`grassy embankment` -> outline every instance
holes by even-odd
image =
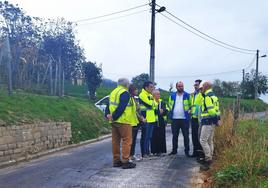
[[[68,96],[60,98],[60,97],[49,96],[32,94],[21,92],[16,92],[11,96],[7,96],[6,92],[0,91],[0,121],[6,123],[6,125],[26,123],[30,123],[40,121],[66,121],[71,122],[72,126],[72,138],[71,142],[75,143],[78,142],[98,137],[100,135],[109,132],[109,127],[108,123],[104,120],[102,112],[95,108],[94,104],[85,99],[76,97],[72,97]]]
[[[235,129],[235,133],[232,134],[232,128],[233,120],[232,113],[228,112],[223,115],[223,125],[220,127],[216,127],[215,138],[215,149],[216,159],[209,174],[213,179],[213,187],[230,187],[253,188],[253,187],[268,188],[268,121],[262,122],[258,120],[248,120],[240,121]]]
[[[72,142],[77,142],[94,138],[109,131],[109,124],[104,120],[103,115],[99,110],[95,108],[93,102],[88,102],[86,93],[87,89],[86,86],[74,86],[70,84],[66,84],[65,92],[68,96],[61,98],[42,95],[30,94],[22,92],[13,93],[15,94],[10,97],[0,91],[0,121],[4,121],[8,124],[15,124],[32,122],[37,121],[70,121],[72,124],[73,135]],[[245,111],[264,111],[267,105],[266,105],[260,101],[241,100],[241,106],[245,106]],[[97,90],[97,100],[98,100],[107,95],[114,89],[101,87]],[[234,99],[223,99],[222,106],[231,106]],[[162,97],[164,101],[167,101],[169,94],[168,92],[162,92]]]
[[[266,111],[268,108],[268,104],[265,103],[261,100],[245,99],[241,99],[241,111],[244,112],[257,112]],[[69,84],[67,84],[66,87],[66,93],[69,95],[78,97],[82,97],[86,98],[87,97],[86,94],[87,89],[86,86],[73,86]],[[220,98],[220,104],[222,109],[231,108],[232,108],[233,104],[236,100],[236,98]],[[110,92],[115,88],[109,88],[101,87],[97,89],[97,96],[96,96],[98,100],[104,97],[105,96],[110,94]],[[163,100],[163,101],[167,102],[169,97],[169,92],[165,91],[161,91],[161,97]]]

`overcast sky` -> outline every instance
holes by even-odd
[[[243,54],[231,51],[215,45],[196,36],[168,20],[160,14],[156,14],[156,53],[155,76],[158,86],[164,89],[168,89],[170,83],[175,83],[180,80],[184,82],[187,91],[192,91],[193,80],[200,78],[207,80],[213,80],[217,78],[228,81],[241,81],[242,77],[242,69],[246,67],[252,62],[254,55]],[[150,32],[150,16],[149,5],[145,7],[121,14],[101,19],[82,22],[76,27],[77,37],[84,48],[88,59],[102,65],[104,77],[109,78],[116,81],[120,77],[128,77],[129,79],[139,74],[149,72],[149,62],[150,48],[149,44]],[[164,6],[171,12],[191,25],[208,34],[220,40],[242,48],[253,49],[253,50],[260,49],[260,56],[268,52],[268,0],[223,0],[219,1],[211,0],[157,0],[157,4]],[[78,0],[74,1],[64,0],[45,0],[41,1],[33,0],[10,0],[9,2],[16,4],[23,8],[28,15],[49,18],[63,17],[70,21],[74,21],[98,16],[126,9],[148,3],[148,0]],[[261,58],[259,66],[260,71],[267,75],[268,73],[268,58]],[[134,15],[107,21],[108,19],[137,12],[143,10],[145,11]],[[227,72],[237,70],[236,72],[207,76],[194,76],[197,75],[212,74],[222,72]],[[255,68],[254,62],[250,68]]]

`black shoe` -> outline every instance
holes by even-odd
[[[212,164],[212,160],[208,160],[207,162],[205,159],[204,163],[200,166],[200,171],[206,171],[210,169],[210,165]]]
[[[209,165],[205,164],[204,164],[200,166],[200,171],[208,171],[210,169]]]
[[[168,154],[169,156],[172,155],[176,155],[178,153],[175,151],[173,151]]]
[[[122,163],[122,168],[125,169],[135,168],[136,166],[136,164],[132,162],[128,162],[126,163]]]
[[[122,162],[120,161],[116,162],[114,162],[113,165],[113,167],[121,167],[122,166]]]
[[[204,164],[205,162],[205,158],[200,158],[200,157],[196,159],[197,162],[201,164]]]

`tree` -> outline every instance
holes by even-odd
[[[114,88],[117,86],[117,82],[114,81],[109,79],[103,79],[101,85],[101,86],[105,87]]]
[[[222,81],[222,86],[223,96],[228,97],[232,97],[237,96],[240,91],[240,86],[239,82],[234,82],[236,81],[230,82]]]
[[[32,56],[29,49],[35,49],[39,38],[35,28],[34,22],[38,18],[33,18],[25,14],[23,10],[17,6],[10,4],[6,1],[0,3],[0,15],[4,18],[0,23],[0,34],[1,34],[0,38],[8,38],[10,45],[10,50],[12,59],[11,63],[12,71],[12,81],[15,88],[21,88],[26,84],[25,80],[29,81],[29,75],[27,70],[31,65],[26,57],[29,53],[28,57]]]
[[[145,81],[149,81],[149,75],[145,73],[143,73],[137,76],[132,78],[132,83],[140,90],[141,90]]]
[[[85,79],[88,89],[91,101],[95,99],[95,94],[96,90],[100,85],[100,84],[102,81],[102,69],[95,64],[97,63],[93,63],[89,61],[90,62],[86,62],[83,64],[84,76],[85,74]]]
[[[231,82],[223,81],[216,79],[213,83],[213,90],[216,95],[222,97],[232,97],[237,96],[240,91],[240,83],[236,81]]]
[[[255,70],[252,69],[250,73],[246,73],[245,76],[244,82],[241,83],[241,87],[242,95],[244,98],[249,98],[253,99],[255,96],[255,83],[256,77]],[[268,91],[268,81],[267,76],[263,75],[259,71],[258,78],[258,94],[266,94]]]
[[[217,79],[215,79],[213,83],[213,90],[216,95],[220,97],[223,96],[222,85],[221,80]]]
[[[5,1],[0,1],[0,45],[6,37],[10,45],[12,83],[15,89],[32,89],[37,88],[38,90],[45,91],[50,87],[50,94],[62,96],[64,95],[64,81],[67,80],[82,78],[82,64],[85,60],[84,51],[75,37],[74,24],[62,18],[45,20],[37,17],[28,16],[18,5],[13,5]],[[6,75],[7,63],[2,63],[0,69],[0,80],[7,80]],[[2,44],[0,46],[1,52],[3,47]],[[0,53],[0,57],[4,55]]]

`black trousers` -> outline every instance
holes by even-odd
[[[130,156],[131,156],[135,155],[135,151],[136,143],[137,135],[140,128],[140,127],[139,123],[137,126],[133,126],[132,129],[132,143],[130,152]]]
[[[141,132],[140,145],[142,157],[145,155],[144,146],[146,135],[146,129],[145,124],[141,124]]]
[[[198,118],[192,118],[191,121],[192,136],[193,150],[193,155],[195,155],[199,156],[201,152],[202,153],[203,153],[202,150],[202,146],[200,145],[199,136],[199,123]]]
[[[162,153],[166,153],[167,152],[166,149],[166,132],[165,127],[166,129],[165,125],[156,125],[153,130],[153,135],[151,141],[151,153],[156,154]]]
[[[173,119],[172,122],[171,126],[172,130],[173,137],[172,138],[172,142],[173,146],[172,150],[173,152],[177,152],[178,146],[178,138],[180,130],[181,128],[184,139],[184,141],[185,153],[189,154],[189,121],[184,119]]]

